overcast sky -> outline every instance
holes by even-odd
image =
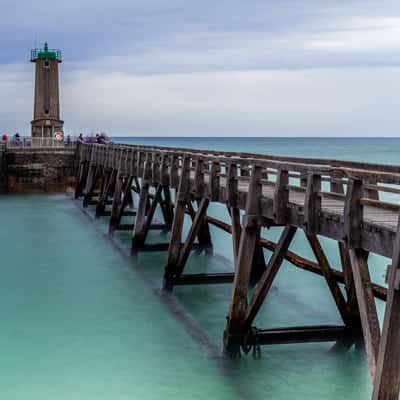
[[[299,0],[295,1],[192,0],[71,0],[60,2],[45,0],[0,0],[0,131],[29,133],[33,110],[34,65],[29,62],[29,50],[47,40],[50,47],[62,49],[64,61],[61,65],[61,108],[66,132],[71,133],[103,130],[112,135],[206,136],[398,136],[400,123],[400,0],[348,1]]]

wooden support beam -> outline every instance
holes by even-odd
[[[284,259],[284,257],[295,234],[297,228],[290,226],[284,227],[284,229],[276,248],[269,261],[266,269],[258,284],[257,285],[249,306],[245,316],[242,328],[243,332],[246,332],[251,326],[254,320],[272,285],[274,279]]]
[[[139,225],[135,224],[134,233],[132,240],[132,250],[136,250],[144,245],[150,227],[158,204],[159,204],[161,198],[162,186],[159,184],[156,189],[155,196],[151,203],[150,209],[148,211],[143,223]]]
[[[132,236],[131,247],[131,253],[134,254],[137,249],[143,246],[145,241],[146,231],[146,217],[150,209],[150,201],[149,197],[150,185],[152,177],[152,167],[153,157],[151,153],[146,153],[146,156],[142,172],[142,183],[140,192],[139,199],[138,207],[136,215],[135,224]],[[138,165],[138,170],[140,170],[142,166]]]
[[[211,235],[209,229],[207,215],[205,214],[202,221],[201,220],[201,225],[197,233],[198,242],[202,249],[206,251],[207,255],[212,253],[212,244]],[[195,217],[196,212],[192,204],[192,201],[188,199],[187,202],[187,212],[190,216],[193,222]],[[201,202],[197,202],[198,208],[199,208]]]
[[[206,274],[200,273],[198,274],[183,274],[174,278],[174,286],[193,285],[200,285],[219,284],[223,284],[232,283],[234,279],[234,273],[212,273]]]
[[[224,335],[224,345],[227,351],[235,355],[239,350],[235,344],[237,336],[243,336],[243,324],[247,309],[247,297],[254,253],[260,226],[261,202],[261,178],[262,168],[258,166],[253,166],[246,205],[246,214],[244,219],[242,232],[240,240],[236,271],[226,329]]]
[[[346,301],[349,321],[348,322],[349,329],[351,330],[352,334],[356,341],[356,345],[358,346],[363,335],[361,322],[361,318],[356,296],[354,280],[351,264],[350,254],[346,244],[342,242],[338,242],[338,246],[343,274],[343,282],[345,286],[346,296]],[[330,190],[335,193],[344,194],[344,186],[342,180],[333,178],[330,182]],[[375,288],[373,286],[374,296],[376,296]]]
[[[104,181],[102,186],[102,190],[99,196],[99,200],[96,207],[96,218],[98,218],[105,210],[105,208],[113,186],[117,176],[117,170],[113,169],[105,172]]]
[[[316,235],[311,235],[307,234],[306,236],[320,267],[322,273],[325,279],[332,296],[335,302],[340,315],[342,319],[348,327],[350,321],[346,301],[343,295],[341,290],[333,276],[332,270],[328,260]]]
[[[349,321],[349,325],[354,337],[359,339],[356,339],[356,344],[358,344],[363,337],[360,312],[357,301],[353,274],[351,266],[351,261],[349,252],[347,248],[344,243],[340,242],[338,244],[341,262],[343,273],[343,278],[345,286],[348,313]],[[374,296],[376,297],[376,290],[374,284],[372,288]]]
[[[126,189],[124,193],[124,208],[127,207],[130,209],[133,209],[134,207],[134,200],[132,192],[132,188],[133,176],[129,175],[128,181],[129,179],[129,185],[126,186]]]
[[[132,236],[131,251],[133,252],[135,248],[140,247],[144,244],[142,238],[145,226],[146,218],[146,214],[149,198],[148,200],[149,190],[149,185],[147,182],[142,184],[139,198],[138,207],[136,214],[136,217]]]
[[[170,188],[167,186],[163,186],[163,193],[164,199],[160,202],[161,209],[167,230],[171,230],[172,226],[174,213],[173,208],[173,204],[172,204]]]
[[[138,177],[134,176],[134,187],[133,185],[132,190],[136,192],[138,194],[140,194],[140,190],[141,186],[139,182]]]
[[[285,259],[291,263],[295,267],[314,273],[318,275],[323,276],[320,268],[318,264],[288,250],[285,255]],[[224,222],[209,216],[207,217],[209,224],[213,225],[225,231],[225,232],[232,233],[232,226]],[[381,300],[386,301],[387,289],[379,285],[372,283],[373,292],[375,297]],[[264,238],[261,238],[260,241],[261,246],[266,249],[273,252],[276,247],[276,243]],[[340,283],[345,283],[344,277],[344,273],[336,269],[331,269],[335,280]],[[350,263],[349,265],[351,270]]]
[[[118,226],[119,220],[119,211],[121,206],[122,200],[123,182],[123,178],[119,176],[117,176],[115,185],[115,189],[113,197],[113,202],[112,206],[110,219],[109,224],[109,233],[112,234],[117,226]]]
[[[189,197],[190,183],[190,158],[186,156],[183,161],[182,170],[180,178],[178,191],[176,197],[176,201],[174,217],[171,234],[170,243],[168,251],[168,257],[164,275],[163,288],[166,290],[172,290],[173,286],[173,280],[179,260],[181,247],[182,233],[187,201]]]
[[[358,304],[360,312],[365,346],[367,354],[369,368],[372,379],[374,382],[380,337],[380,331],[377,313],[367,261],[368,256],[368,252],[362,249],[350,249],[350,256]]]
[[[340,326],[322,325],[320,326],[305,326],[285,328],[262,329],[257,331],[257,335],[255,336],[250,335],[247,344],[252,345],[256,344],[264,345],[287,344],[317,342],[347,341],[349,337],[349,332],[345,326]]]
[[[91,199],[99,177],[100,177],[102,168],[101,166],[96,164],[92,164],[90,167],[86,183],[84,192],[83,207],[87,207]]]
[[[229,209],[230,213],[232,224],[231,228],[234,261],[235,271],[237,268],[237,264],[239,248],[241,232],[242,230],[240,219],[240,209],[236,207],[232,207]]]
[[[125,178],[119,178],[121,181],[120,186],[121,184],[120,194],[120,198],[116,201],[113,200],[111,214],[110,223],[109,221],[110,227],[110,231],[111,233],[116,230],[119,226],[123,215],[127,215],[125,210],[128,205],[131,198],[130,196],[131,192],[131,185],[133,178],[132,176]],[[131,215],[132,211],[129,212]]]
[[[83,189],[86,182],[87,176],[89,169],[89,163],[88,161],[84,161],[80,163],[80,164],[77,177],[77,182],[74,195],[75,199],[79,198],[83,193]]]
[[[398,400],[400,388],[400,289],[398,285],[400,274],[400,218],[399,220],[392,258],[392,262],[389,273],[388,286],[388,294],[383,325],[382,336],[379,348],[376,375],[374,383],[373,400]]]
[[[252,263],[252,266],[250,278],[250,285],[254,285],[258,282],[265,271],[266,270],[266,266],[263,248],[260,242],[261,234],[261,226],[258,229],[256,241]]]
[[[182,273],[190,253],[192,246],[204,220],[208,206],[210,200],[205,196],[201,201],[190,229],[185,242],[181,250],[175,272],[176,276],[180,276]]]

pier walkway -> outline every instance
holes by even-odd
[[[373,386],[373,400],[398,399],[400,383],[400,232],[399,224],[400,196],[400,166],[373,164],[336,160],[284,157],[244,153],[130,145],[101,145],[80,143],[78,147],[79,167],[75,197],[83,197],[83,206],[95,205],[97,217],[108,216],[110,234],[118,229],[132,231],[132,254],[142,251],[168,251],[163,277],[163,288],[170,291],[178,285],[233,283],[224,338],[224,348],[232,357],[252,349],[257,353],[261,345],[321,341],[331,341],[344,349],[364,342]],[[343,321],[342,325],[328,325],[256,329],[254,322],[284,259],[301,269],[323,276]],[[209,224],[232,234],[234,265],[230,272],[209,274],[186,274],[185,268],[192,250],[209,251],[213,248]],[[388,289],[371,281],[368,265],[369,252],[392,259],[387,271]],[[303,230],[317,262],[309,260],[288,250],[297,230]],[[337,241],[342,265],[340,271],[331,267],[318,237],[322,236]],[[230,225],[207,215],[208,207],[213,201],[226,205],[231,219]],[[171,230],[168,243],[146,243],[150,229]],[[280,239],[275,243],[261,236],[261,228],[283,227]],[[382,330],[377,317],[375,297],[387,302]],[[182,234],[185,215],[190,215],[192,222],[186,238]],[[153,220],[157,207],[162,211],[163,223]],[[265,261],[263,247],[273,252],[270,259]],[[121,223],[123,216],[133,217],[130,224]],[[133,192],[138,193],[139,201],[135,208]],[[111,211],[106,210],[107,203],[111,205]]]

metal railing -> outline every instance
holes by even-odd
[[[13,138],[5,142],[4,142],[7,149],[28,148],[76,148],[77,140],[75,137],[68,137],[63,140],[57,140],[53,138],[42,138],[23,137],[19,138]]]
[[[36,48],[31,50],[30,59],[33,62],[37,60],[38,59],[43,59],[56,60],[60,62],[62,61],[62,54],[60,50],[56,49],[42,49]]]

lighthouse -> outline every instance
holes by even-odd
[[[34,115],[31,124],[31,130],[32,138],[53,138],[57,132],[63,132],[63,122],[60,118],[59,87],[59,70],[58,66],[62,61],[61,50],[49,49],[46,41],[42,49],[31,49],[31,62],[35,62],[35,82],[34,105]]]

